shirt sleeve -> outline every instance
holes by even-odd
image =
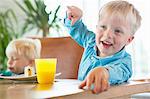
[[[111,85],[115,84],[119,84],[128,80],[132,75],[132,65],[131,58],[132,57],[128,56],[122,59],[120,59],[109,64],[105,66],[109,72],[109,81]]]
[[[71,25],[71,21],[67,18],[65,18],[64,21],[65,26],[68,28],[68,31],[72,38],[80,45],[85,48],[89,42],[93,40],[94,37],[95,39],[95,34],[91,31],[89,31],[85,25],[83,23],[81,19],[76,22],[75,23],[72,27]]]

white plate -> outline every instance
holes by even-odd
[[[0,78],[11,80],[36,80],[36,75],[31,76],[27,77],[23,74],[19,75],[11,76],[0,76]]]
[[[11,80],[36,80],[36,73],[35,75],[26,77],[24,74],[20,74],[22,75],[9,76],[1,76],[0,74],[0,78]],[[62,73],[59,73],[55,74],[55,77],[62,75],[60,74]]]

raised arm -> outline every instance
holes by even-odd
[[[82,15],[82,13],[81,9],[78,8],[74,6],[69,6],[67,12],[67,16],[64,21],[65,25],[68,29],[71,36],[77,43],[83,47],[85,47],[87,43],[87,41],[88,41],[94,37],[95,35],[93,32],[89,31],[85,25],[83,23],[81,19]]]
[[[67,9],[68,7],[67,12],[67,16],[70,21],[71,19],[71,26],[73,26],[77,20],[82,19],[80,18],[84,15],[83,14],[82,10],[77,7],[73,6],[68,6]]]

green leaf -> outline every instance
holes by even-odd
[[[50,13],[46,13],[45,9],[46,7],[43,1],[44,0],[32,0],[32,3],[31,0],[23,0],[24,5],[23,3],[23,5],[19,4],[16,0],[16,4],[21,8],[24,13],[25,11],[26,17],[26,18],[23,28],[23,30],[21,31],[26,32],[32,29],[37,28],[38,30],[42,30],[43,32],[43,36],[47,35],[49,32],[48,33],[49,28],[54,27],[56,26],[53,24],[57,24],[58,20],[57,14],[60,7],[59,5],[58,8],[54,11],[50,11]],[[50,24],[49,25],[48,19],[49,21],[49,15],[51,19],[52,20]],[[58,28],[57,25],[56,28]]]
[[[17,22],[18,22],[14,12],[12,11],[14,10],[9,9],[4,12],[0,12],[0,41],[1,39],[0,46],[0,65],[4,66],[3,67],[2,70],[5,70],[7,66],[6,64],[7,58],[5,52],[5,50],[9,42],[17,35],[16,31],[14,27],[15,24],[16,26]]]

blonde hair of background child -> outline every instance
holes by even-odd
[[[133,5],[126,1],[119,0],[117,1],[112,1],[106,4],[100,9],[99,14],[99,20],[100,22],[101,18],[105,18],[105,16],[116,16],[120,18],[121,19],[123,19],[130,23],[131,32],[133,32],[130,34],[134,35],[138,28],[140,27],[141,23],[141,16],[140,16],[138,11],[137,11]]]
[[[40,40],[36,39],[22,38],[20,39],[12,40],[8,45],[6,49],[6,53],[7,57],[11,55],[8,55],[11,53],[9,52],[13,52],[12,51],[17,53],[19,55],[26,57],[28,59],[32,60],[36,58],[39,58],[40,57],[41,45]]]

